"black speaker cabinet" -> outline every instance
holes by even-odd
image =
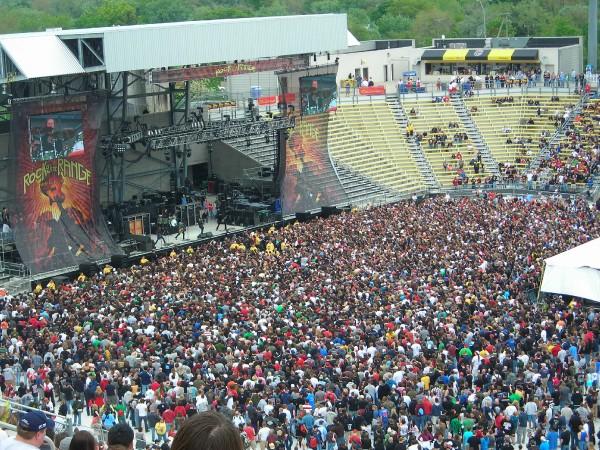
[[[129,258],[125,255],[112,255],[110,264],[112,267],[119,268],[123,268],[127,266],[128,264]]]
[[[321,209],[321,216],[326,218],[327,217],[338,214],[341,212],[337,207],[333,206],[323,206]]]
[[[98,266],[96,263],[88,262],[86,263],[81,263],[79,266],[79,272],[84,274],[88,276],[92,276],[96,274],[99,270]]]
[[[311,220],[312,216],[313,215],[309,212],[297,212],[295,215],[297,220],[300,222],[307,222]]]

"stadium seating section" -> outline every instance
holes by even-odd
[[[529,161],[537,155],[541,149],[540,142],[543,134],[550,136],[556,131],[555,115],[562,116],[566,107],[577,103],[580,97],[564,95],[553,100],[551,94],[545,95],[522,95],[491,97],[487,96],[473,97],[465,100],[465,104],[470,112],[474,122],[491,151],[492,155],[498,163],[508,163],[522,170],[527,167]]]
[[[404,101],[403,106],[410,123],[414,124],[414,131],[417,135],[421,135],[421,147],[432,168],[437,179],[444,186],[451,186],[454,179],[459,177],[463,170],[467,178],[481,176],[483,173],[476,174],[470,161],[476,157],[477,152],[473,145],[468,140],[456,140],[455,135],[466,135],[466,131],[451,103],[432,103],[430,99]],[[444,144],[439,143],[445,136]],[[436,139],[438,144],[432,144]]]
[[[592,148],[594,144],[600,141],[600,129],[597,125],[597,119],[592,119],[600,116],[600,100],[592,100],[573,122],[572,131],[563,136],[559,143],[551,148],[547,158],[542,162],[542,170],[550,170],[551,176],[550,180],[556,185],[558,173],[565,174],[565,182],[571,185],[584,185],[594,164],[594,156]]]
[[[386,103],[382,101],[355,105],[344,105],[339,107],[335,113],[330,113],[328,146],[330,154],[334,162],[338,161],[344,165],[399,193],[408,193],[424,187],[422,177],[409,151],[407,142]]]

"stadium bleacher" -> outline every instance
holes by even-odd
[[[598,118],[600,118],[600,101],[596,99],[590,102],[574,119],[571,127],[567,129],[557,145],[553,146],[540,165],[540,169],[548,174],[548,181],[553,184],[559,184],[559,178],[562,174],[564,183],[581,187],[586,185],[590,178],[590,174],[598,168],[600,157],[598,149],[600,140],[600,130],[598,126]]]
[[[463,171],[466,178],[477,177],[482,177],[482,171],[478,169],[478,174],[471,163],[477,156],[477,151],[466,136],[466,131],[451,103],[433,103],[430,98],[420,99],[403,100],[403,106],[410,123],[414,126],[414,133],[421,136],[421,147],[431,166],[437,178],[443,186],[450,186],[456,183],[460,178]],[[454,139],[459,135],[464,135],[464,139]],[[438,142],[446,136],[443,145]],[[437,144],[433,142],[437,140]]]
[[[573,107],[579,100],[578,96],[562,95],[555,98],[550,93],[539,95],[511,95],[495,97],[489,96],[474,96],[464,100],[479,131],[491,150],[492,154],[498,163],[509,164],[521,172],[526,169],[530,161],[538,154],[549,138],[555,131],[567,107]]]
[[[332,159],[399,193],[405,193],[422,189],[424,184],[421,174],[412,158],[408,149],[408,145],[387,104],[383,101],[374,103],[342,106],[338,107],[337,112],[330,114],[328,146]]]

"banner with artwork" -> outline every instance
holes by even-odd
[[[11,136],[14,197],[12,216],[16,244],[23,262],[28,266],[33,275],[99,260],[121,252],[110,236],[100,210],[98,199],[98,183],[94,165],[96,145],[106,101],[104,97],[82,95],[74,97],[58,97],[12,104]]]
[[[328,151],[328,133],[329,113],[324,112],[319,114],[305,115],[296,119],[296,127],[290,130],[285,149],[285,168],[281,191],[282,205],[284,215],[318,209],[323,206],[334,206],[345,202],[347,198],[330,159]]]

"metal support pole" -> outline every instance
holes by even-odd
[[[486,17],[486,13],[485,8],[483,4],[482,0],[478,0],[482,10],[483,20],[483,35],[484,39],[487,38],[487,32]]]
[[[183,152],[181,166],[181,175],[178,179],[181,185],[185,185],[185,180],[187,177],[187,154],[189,146],[187,144],[183,146]],[[185,91],[184,120],[186,124],[189,120],[190,110],[190,82],[186,80],[185,85]]]
[[[105,157],[106,163],[109,166],[107,172],[107,202],[111,204],[111,191],[112,193],[112,202],[115,202],[115,188],[114,184],[115,179],[114,174],[113,158],[112,154],[107,154]],[[107,72],[104,77],[105,88],[108,92],[108,98],[106,99],[107,133],[108,135],[112,134],[112,129],[110,105],[110,100],[113,93],[112,88],[112,84],[111,75]]]
[[[598,24],[598,0],[589,0],[588,23],[588,65],[592,65],[592,73],[597,73],[598,68],[597,65],[598,37],[597,22]]]
[[[127,118],[128,102],[129,73],[130,72],[123,72],[123,76],[122,80],[123,86],[122,107],[121,116],[121,124],[125,123]],[[124,196],[126,183],[125,174],[125,163],[124,158],[122,153],[120,159],[120,180],[119,203],[122,203],[124,200]]]
[[[176,87],[175,83],[169,83],[170,112],[169,117],[170,125],[172,126],[176,124],[176,117],[175,117],[177,105],[176,92]],[[179,187],[178,174],[178,166],[175,146],[170,148],[171,168],[171,186],[176,189]]]

